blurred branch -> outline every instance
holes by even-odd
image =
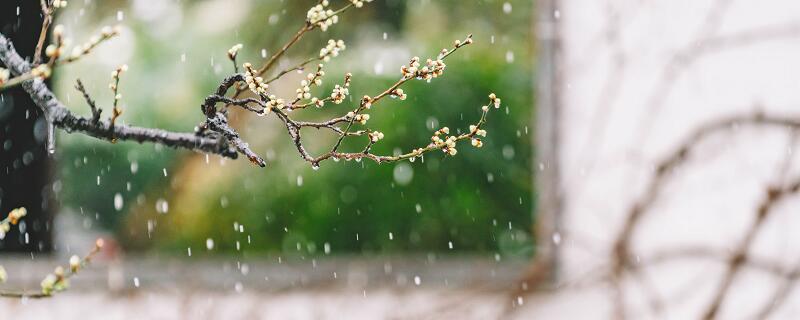
[[[81,270],[90,264],[95,255],[100,252],[104,244],[103,239],[97,239],[93,248],[83,257],[73,255],[69,260],[69,265],[65,268],[61,266],[57,266],[52,274],[48,274],[40,283],[41,291],[37,292],[11,291],[0,290],[0,297],[10,298],[25,299],[31,298],[36,299],[47,298],[52,297],[55,293],[69,289],[69,280]],[[5,270],[1,268],[4,282],[6,275]]]
[[[747,257],[747,254],[754,242],[757,234],[768,217],[773,211],[773,207],[786,197],[796,194],[800,189],[800,178],[785,186],[772,186],[768,187],[764,198],[758,207],[755,218],[745,235],[728,261],[728,266],[722,281],[703,317],[705,319],[713,319],[717,316],[719,309],[728,293],[734,279]]]
[[[794,131],[800,128],[800,118],[791,118],[765,115],[757,113],[750,115],[736,116],[711,122],[697,129],[682,143],[656,166],[655,174],[644,193],[629,209],[618,237],[613,247],[612,264],[612,279],[618,296],[616,299],[619,310],[625,310],[620,304],[624,303],[623,291],[621,287],[625,271],[632,267],[630,248],[631,240],[638,225],[660,197],[661,191],[673,171],[687,161],[693,148],[706,138],[714,134],[737,126],[776,127]],[[705,318],[714,318],[719,307],[733,278],[746,258],[746,253],[752,242],[757,231],[775,203],[786,195],[795,193],[800,187],[800,179],[787,186],[769,187],[767,191],[767,195],[756,213],[756,219],[732,258],[728,262],[729,267],[723,282],[718,291],[714,300],[705,314]]]

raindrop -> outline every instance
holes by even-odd
[[[510,14],[512,11],[512,6],[509,2],[505,2],[503,5],[503,12],[506,14]]]
[[[487,176],[487,180],[490,184],[491,183],[494,181],[494,175],[492,173],[488,173]]]
[[[448,244],[448,248],[452,250],[453,249],[453,245],[452,241],[449,241]]]
[[[552,240],[555,245],[559,245],[562,239],[560,233],[556,232],[552,234]]]
[[[134,277],[133,282],[134,282],[134,286],[138,288],[139,286],[140,288],[140,282],[138,277]]]
[[[277,14],[271,14],[268,19],[268,23],[271,25],[274,25],[278,23],[279,21],[279,15]],[[264,55],[266,55],[265,53]]]
[[[507,64],[508,63],[513,63],[514,61],[514,53],[510,50],[506,52],[506,56],[505,56]]]
[[[388,233],[389,240],[393,240],[393,233],[391,232]]]
[[[122,11],[118,11],[116,16],[118,21],[122,21],[124,19],[124,15]]]
[[[164,177],[167,177],[168,176],[166,168],[162,168],[162,170]]]
[[[22,159],[23,164],[28,165],[34,160],[34,156],[32,152],[28,151],[26,151],[23,155]]]
[[[303,177],[299,175],[298,174],[296,181],[297,186],[300,187],[303,185]]]
[[[413,169],[410,164],[406,163],[398,163],[395,167],[393,171],[393,176],[396,183],[403,186],[410,184],[413,179],[413,175],[414,173]]]
[[[130,169],[130,170],[132,174],[136,174],[138,171],[139,165],[138,167],[138,162],[134,161],[135,162],[131,162]]]
[[[318,163],[313,163],[312,165],[312,169],[315,171],[319,170],[320,166]]]
[[[415,209],[417,213],[421,213],[422,209],[421,205],[418,202],[415,206]]]
[[[241,293],[243,290],[243,284],[240,282],[236,282],[235,285],[235,290],[237,293]]]
[[[122,209],[124,202],[122,195],[120,193],[116,193],[114,196],[114,208],[118,211],[120,211]]]
[[[55,129],[52,123],[48,123],[48,129],[47,150],[49,154],[54,154],[55,152]]]
[[[187,254],[190,258],[192,256],[192,252],[191,247],[187,247]]]
[[[324,253],[326,254],[330,254],[331,250],[331,248],[330,244],[326,242],[326,244],[325,242],[323,246],[324,248]]]
[[[438,130],[439,124],[439,122],[437,118],[431,116],[426,119],[426,123],[428,130]]]
[[[206,244],[207,250],[213,250],[214,248],[214,240],[210,238],[207,238],[206,240]]]
[[[509,145],[505,145],[502,150],[502,154],[503,156],[506,160],[510,160],[514,157],[515,153],[513,146]]]
[[[162,198],[161,198],[156,201],[156,209],[158,213],[164,214],[168,213],[169,207],[168,201]]]
[[[414,279],[415,286],[416,284],[418,287],[421,283],[421,278],[419,276],[415,276]]]

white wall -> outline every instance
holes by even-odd
[[[554,316],[587,318],[614,317],[615,294],[609,278],[613,246],[633,204],[644,196],[657,166],[705,124],[732,116],[750,117],[756,113],[787,119],[800,119],[800,1],[786,0],[561,0],[557,12],[562,48],[559,65],[562,77],[559,105],[539,108],[560,107],[559,150],[563,204],[558,246],[560,290],[539,296],[525,314],[549,318]],[[731,254],[741,245],[756,216],[757,206],[766,196],[767,185],[784,185],[800,176],[800,159],[793,154],[799,139],[792,131],[778,126],[751,126],[741,122],[696,142],[684,164],[667,174],[656,199],[634,230],[630,258],[644,269],[637,278],[628,272],[623,283],[626,317],[638,319],[651,317],[685,319],[702,317],[717,290]],[[775,206],[756,234],[748,253],[751,258],[735,276],[721,307],[720,318],[751,318],[761,310],[786,279],[752,264],[791,269],[800,263],[800,196],[789,196]],[[800,318],[800,292],[791,295],[770,314],[775,318]],[[647,261],[667,251],[678,252],[682,256],[656,264]],[[691,248],[713,252],[688,256]],[[661,312],[655,312],[648,301],[661,305]]]

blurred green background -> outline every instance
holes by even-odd
[[[286,67],[318,53],[328,39],[344,39],[349,48],[326,66],[327,77],[315,94],[325,97],[346,72],[354,73],[351,96],[375,95],[399,78],[399,67],[415,55],[426,58],[471,33],[476,43],[448,59],[445,75],[431,82],[415,81],[404,87],[409,97],[406,101],[387,99],[371,111],[370,128],[386,133],[386,138],[374,147],[376,153],[390,154],[426,145],[433,131],[444,125],[462,131],[477,120],[490,91],[504,99],[502,109],[489,113],[488,136],[481,150],[463,142],[455,158],[432,152],[421,160],[380,165],[370,162],[324,162],[317,172],[300,159],[279,120],[236,113],[233,121],[252,147],[269,161],[263,170],[242,159],[236,161],[130,142],[111,144],[61,132],[58,138],[58,176],[62,206],[81,218],[84,226],[111,231],[127,250],[161,250],[185,255],[190,247],[195,254],[249,252],[256,254],[417,253],[471,253],[524,257],[534,254],[530,232],[533,223],[532,156],[533,68],[532,1],[377,0],[361,9],[347,11],[328,32],[312,31],[279,64]],[[82,43],[104,25],[121,24],[124,35],[102,46],[90,57],[56,72],[58,93],[77,113],[88,114],[89,109],[72,87],[79,76],[101,105],[108,106],[112,95],[108,87],[111,70],[123,62],[131,66],[121,82],[125,123],[189,132],[203,119],[198,105],[232,69],[225,52],[235,43],[245,44],[238,61],[259,65],[302,26],[306,11],[316,1],[181,0],[135,0],[127,1],[73,1],[58,19],[75,43]],[[346,113],[355,103],[352,99],[343,104],[292,113],[296,119],[322,119]],[[336,137],[328,132],[309,130],[304,135],[307,146],[315,155],[330,148]],[[271,89],[280,96],[291,97],[302,76],[292,73]],[[346,150],[361,150],[363,138],[344,145]],[[332,7],[341,7],[346,1],[331,0]]]

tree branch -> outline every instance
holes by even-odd
[[[221,135],[200,135],[192,133],[181,133],[158,129],[121,125],[111,126],[110,122],[90,119],[75,115],[64,105],[60,102],[40,78],[33,78],[22,83],[23,89],[30,95],[34,102],[44,113],[47,120],[55,126],[70,132],[79,132],[103,140],[131,140],[139,142],[153,142],[176,148],[181,148],[208,153],[216,154],[231,158],[237,158],[237,153]],[[14,75],[22,75],[31,71],[31,65],[18,54],[10,41],[4,35],[0,34],[0,59]]]

